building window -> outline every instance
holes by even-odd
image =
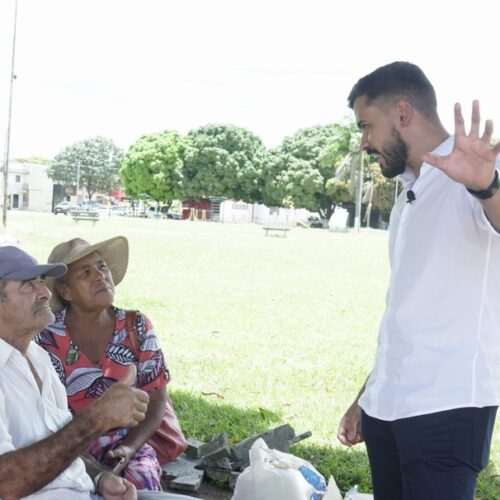
[[[16,183],[20,183],[21,181],[21,175],[15,175],[15,181]]]

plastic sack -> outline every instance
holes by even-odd
[[[322,500],[343,500],[341,494],[335,481],[333,477],[330,477],[328,483],[327,491],[325,495],[323,496]]]
[[[269,448],[263,439],[259,438],[253,444],[249,452],[250,464],[241,474],[237,480],[232,500],[320,500],[323,496],[327,489],[325,479],[309,462],[293,455]]]
[[[360,493],[358,490],[357,486],[354,486],[347,492],[345,498],[344,496],[344,500],[373,500],[373,495],[369,494]]]

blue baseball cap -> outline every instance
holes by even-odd
[[[62,263],[40,264],[31,256],[19,248],[14,246],[4,246],[0,248],[0,279],[16,281],[23,281],[32,279],[41,276],[45,276],[60,277],[67,273],[67,266]]]

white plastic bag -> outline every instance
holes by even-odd
[[[327,491],[322,500],[342,500],[342,496],[335,481],[333,477],[332,476],[329,478]]]
[[[358,492],[358,490],[357,486],[354,486],[347,492],[345,498],[344,496],[344,500],[373,500],[374,496],[370,494],[366,494]]]
[[[308,462],[293,455],[269,448],[263,439],[259,438],[252,446],[249,452],[250,464],[238,478],[232,500],[320,500],[326,491],[326,484],[323,476]]]

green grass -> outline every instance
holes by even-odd
[[[322,230],[295,228],[286,238],[266,237],[259,226],[248,224],[219,224],[196,222],[118,218],[102,219],[94,227],[88,222],[75,223],[68,217],[10,212],[7,233],[20,239],[22,246],[40,260],[45,260],[55,243],[77,236],[96,242],[120,234],[129,238],[131,254],[127,276],[117,289],[116,305],[142,310],[149,316],[157,330],[173,376],[171,388],[180,420],[188,435],[205,441],[225,430],[233,442],[284,423],[290,423],[299,434],[310,429],[312,437],[295,446],[293,452],[309,460],[326,476],[333,474],[343,492],[356,483],[364,491],[370,491],[370,477],[364,445],[348,451],[337,443],[336,432],[339,419],[365,379],[373,363],[378,325],[383,309],[388,276],[387,233],[380,231],[333,233]],[[478,496],[486,500],[500,497],[500,482],[496,476],[500,459],[500,434],[497,427],[492,446],[490,467],[480,476]]]

